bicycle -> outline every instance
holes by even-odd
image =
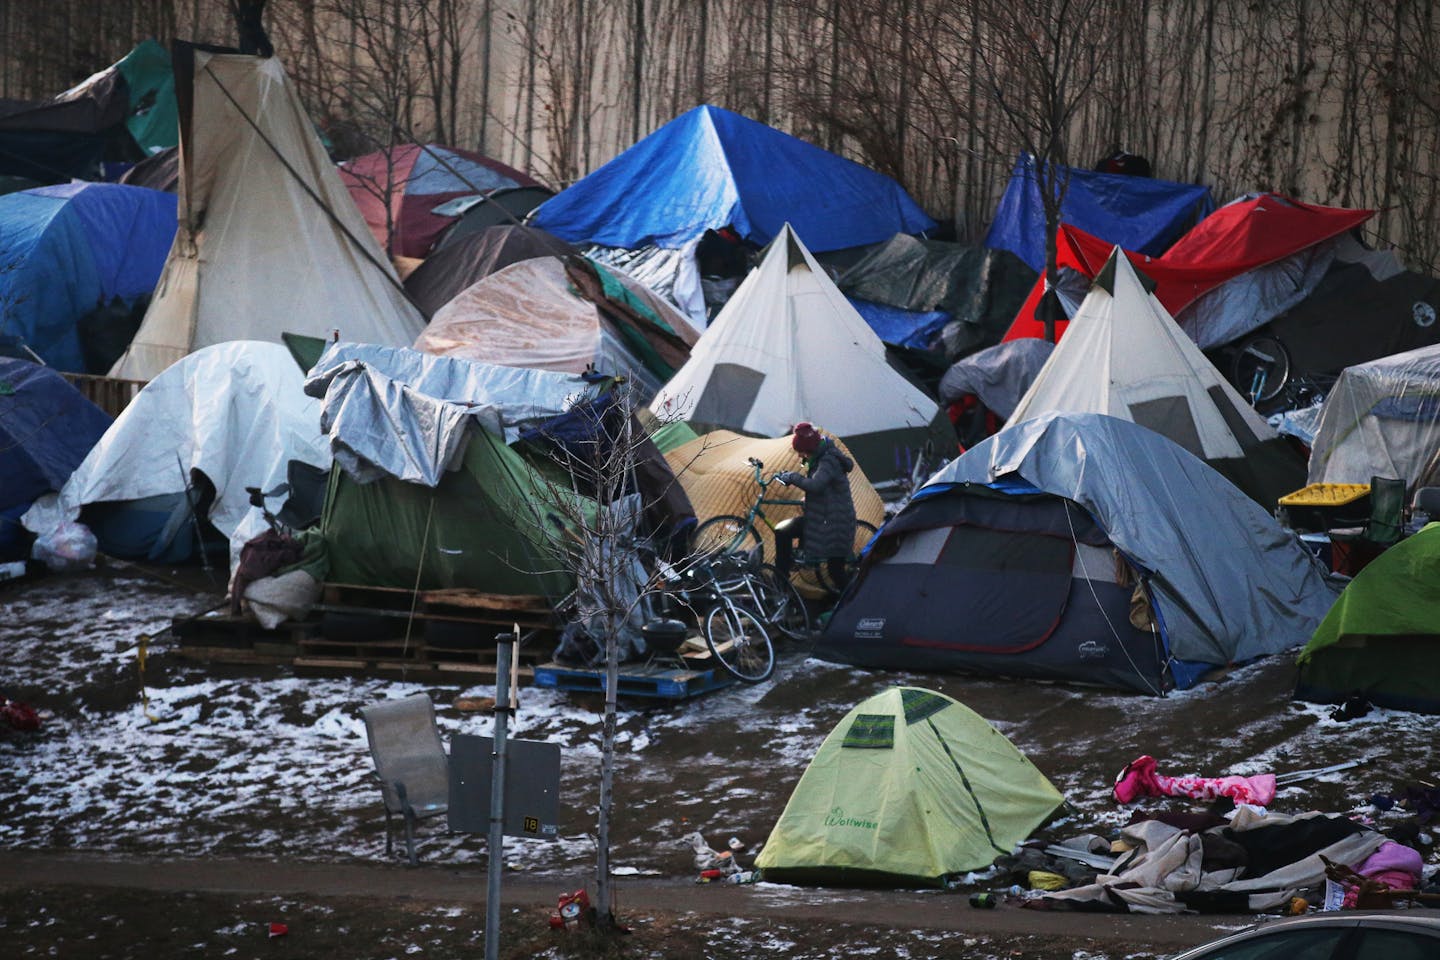
[[[744,605],[736,602],[736,594],[750,579],[750,572],[742,570],[737,578],[724,581],[716,570],[714,558],[704,558],[686,565],[683,571],[672,569],[669,573],[669,588],[664,595],[684,606],[694,614],[709,651],[723,669],[743,682],[760,683],[772,676],[775,666],[775,656],[770,636],[760,618]]]
[[[723,514],[709,518],[696,528],[692,543],[696,553],[745,555],[764,568],[764,545],[756,521],[764,524],[774,537],[779,521],[772,521],[764,511],[765,505],[803,507],[804,500],[767,497],[767,490],[779,474],[764,475],[764,462],[752,457],[747,459],[754,472],[754,480],[760,490],[745,517]],[[806,556],[802,547],[795,555],[792,589],[798,584],[800,590],[835,600],[843,591],[844,585],[835,583],[826,569],[828,560]],[[859,562],[859,552],[878,530],[867,521],[857,519],[851,556],[846,559],[847,582],[852,579]]]

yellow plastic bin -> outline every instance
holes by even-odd
[[[1334,527],[1361,526],[1368,521],[1370,514],[1370,484],[1315,483],[1280,497],[1278,501],[1282,522],[1293,529],[1307,531],[1324,531]]]

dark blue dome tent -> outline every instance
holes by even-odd
[[[54,370],[26,361],[0,357],[0,561],[19,559],[26,555],[30,538],[18,522],[21,516],[40,495],[59,490],[111,424],[111,417],[99,409]]]
[[[177,197],[172,194],[126,185],[77,182],[0,195],[0,335],[18,342],[51,367],[68,372],[104,374],[128,344],[138,326],[173,241],[177,223]]]
[[[1172,687],[1185,688],[1213,667],[1247,661],[1305,643],[1336,598],[1316,560],[1260,506],[1181,446],[1137,424],[1100,414],[1051,413],[1010,426],[974,447],[931,479],[872,542],[856,583],[834,614],[815,653],[824,659],[871,667],[969,672],[1096,684],[1158,694]]]

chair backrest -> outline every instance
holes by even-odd
[[[449,781],[448,760],[435,718],[434,706],[428,694],[421,693],[397,700],[385,701],[362,708],[361,714],[365,724],[370,751],[380,778],[386,806],[394,813],[403,808],[392,784],[397,780],[405,784],[408,799],[415,810],[423,815],[428,810],[443,810],[448,801]]]
[[[1371,516],[1365,538],[1378,543],[1394,543],[1400,539],[1404,523],[1404,509],[1406,494],[1406,482],[1402,479],[1374,476],[1371,480],[1370,494],[1371,500]]]
[[[1416,491],[1414,499],[1414,509],[1424,513],[1432,520],[1440,519],[1440,487],[1429,486],[1431,487],[1422,487]]]

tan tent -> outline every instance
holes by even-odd
[[[766,477],[777,471],[803,471],[804,467],[798,454],[791,448],[789,436],[770,439],[752,438],[727,430],[719,430],[705,434],[668,452],[665,458],[688,495],[700,524],[717,515],[732,515],[745,518],[759,491],[748,458],[756,458],[763,463]],[[878,528],[884,521],[884,503],[858,464],[849,475],[857,519]],[[774,523],[801,514],[800,506],[767,505],[762,508],[770,522]],[[797,489],[777,484],[768,489],[767,498],[799,500],[804,494]],[[757,532],[761,537],[767,562],[775,556],[773,534],[763,522],[757,521]],[[857,534],[856,550],[863,546],[868,534]],[[849,456],[849,450],[842,441],[835,439],[839,448]],[[797,586],[806,587],[803,578],[797,578]]]
[[[209,53],[187,45],[176,51],[175,67],[180,104],[179,229],[148,312],[129,349],[111,370],[112,376],[148,380],[191,351],[220,342],[243,339],[278,342],[285,332],[329,338],[335,330],[347,341],[408,346],[424,326],[338,176],[278,59]]]

